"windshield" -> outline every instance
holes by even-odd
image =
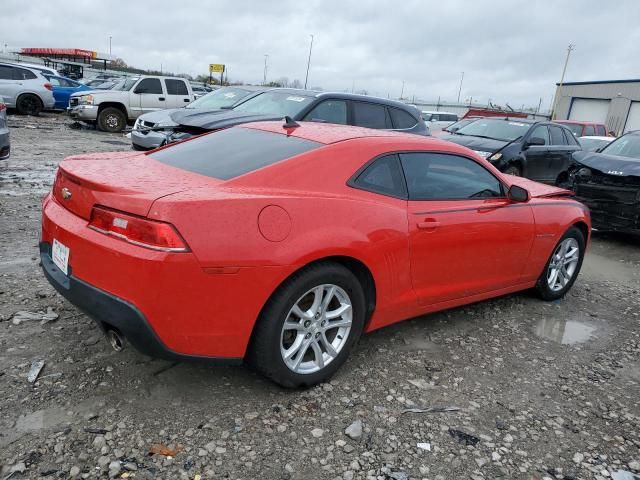
[[[204,95],[191,103],[185,108],[192,109],[220,109],[224,107],[230,107],[238,103],[242,99],[248,96],[252,92],[239,88],[223,88]],[[200,87],[202,90],[204,93],[204,88]]]
[[[137,78],[130,78],[122,81],[116,84],[112,89],[112,90],[119,91],[129,91],[133,86],[139,79]]]
[[[604,154],[622,156],[631,158],[640,159],[640,135],[625,135],[612,142],[600,152]]]
[[[250,99],[234,108],[234,110],[261,114],[285,116],[294,116],[301,112],[307,105],[313,101],[313,97],[305,96],[296,93],[284,92],[267,92]]]
[[[579,136],[583,135],[582,134],[583,126],[579,124],[562,123],[562,125],[563,125],[567,127],[572,131],[574,135]]]
[[[480,119],[459,129],[456,133],[460,135],[477,136],[484,137],[504,141],[512,141],[522,136],[527,132],[531,125],[526,123],[508,120]]]
[[[477,119],[464,119],[447,126],[442,130],[451,131],[455,129],[458,130],[467,125],[475,121]]]
[[[594,151],[599,148],[608,143],[610,141],[594,138],[582,137],[578,139],[580,144],[584,150],[589,151]]]

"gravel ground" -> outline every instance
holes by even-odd
[[[10,116],[12,158],[0,164],[0,466],[0,478],[271,479],[601,479],[632,480],[640,471],[640,241],[631,237],[595,235],[577,283],[565,299],[548,304],[525,292],[405,322],[364,336],[346,364],[329,383],[304,391],[284,391],[243,367],[225,368],[152,360],[130,349],[116,354],[89,319],[55,293],[39,271],[37,248],[41,197],[50,186],[57,163],[71,153],[129,149],[129,141],[121,136],[69,128],[70,122],[65,116],[48,114],[38,118]],[[26,376],[36,361],[45,362],[38,379],[31,384]],[[40,313],[35,319],[18,311]]]

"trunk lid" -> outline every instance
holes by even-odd
[[[81,217],[88,220],[94,205],[99,205],[141,216],[146,216],[155,200],[168,195],[190,189],[219,184],[219,180],[201,176],[160,163],[148,157],[145,153],[133,152],[114,152],[100,154],[80,155],[69,157],[60,163],[53,189],[53,197],[68,210]]]

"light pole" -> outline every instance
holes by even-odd
[[[567,67],[571,52],[575,49],[575,45],[569,44],[565,61],[562,72],[560,81],[558,85],[554,99],[553,105],[551,113],[551,120],[554,120],[556,117],[556,112],[557,104],[559,100]]]
[[[109,55],[111,61],[112,59],[112,36],[109,36]]]
[[[307,69],[305,79],[304,89],[308,88],[307,87],[307,84],[309,72],[311,56],[312,52],[313,43],[314,35],[312,34],[309,36],[311,37],[309,53],[308,60]]]
[[[460,101],[461,92],[464,76],[464,70],[461,74],[461,77],[459,89],[457,103],[461,102]]]
[[[263,86],[266,85],[267,67],[267,63],[269,55],[268,54],[264,54],[264,67],[263,82]]]

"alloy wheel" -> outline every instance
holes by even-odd
[[[299,298],[290,310],[284,323],[281,332],[280,349],[282,358],[289,369],[298,374],[310,374],[323,369],[337,357],[347,342],[351,330],[353,309],[351,299],[344,289],[334,284],[322,284],[309,290]]]
[[[550,289],[555,292],[562,290],[572,279],[576,271],[580,258],[580,248],[576,239],[571,237],[565,239],[558,245],[551,258],[547,273],[547,283]]]

